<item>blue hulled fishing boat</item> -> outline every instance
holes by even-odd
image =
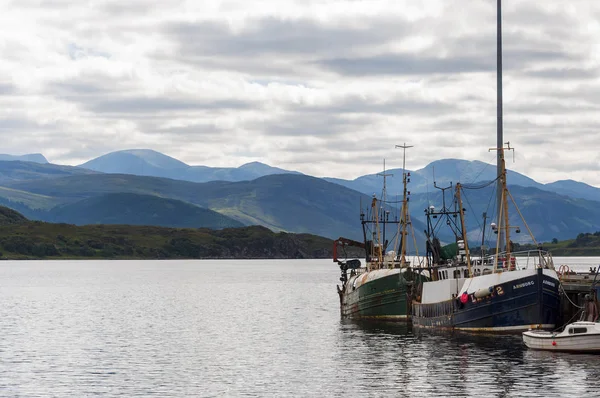
[[[427,270],[432,279],[421,284],[412,307],[412,326],[456,329],[480,332],[514,332],[532,329],[550,329],[555,327],[559,311],[559,281],[550,253],[541,249],[525,252],[513,253],[510,237],[511,228],[520,233],[520,228],[509,225],[508,207],[510,199],[520,216],[521,214],[507,187],[504,151],[513,150],[508,143],[503,143],[502,120],[502,79],[501,2],[498,0],[497,29],[498,57],[497,80],[498,87],[497,114],[497,146],[491,150],[497,151],[497,224],[492,222],[492,228],[497,234],[496,253],[486,256],[472,257],[468,245],[462,196],[463,185],[456,184],[453,209],[448,209],[444,204],[440,212],[431,207],[426,210],[428,226]],[[443,250],[435,231],[440,222],[452,227],[456,240],[453,251]],[[535,239],[527,227],[535,244]]]

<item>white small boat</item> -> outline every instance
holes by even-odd
[[[535,350],[542,350],[568,352],[595,353],[600,353],[600,323],[596,322],[583,321],[579,321],[567,325],[561,333],[538,330],[529,330],[522,333],[524,343],[529,348]]]

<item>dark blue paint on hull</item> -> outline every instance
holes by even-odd
[[[413,303],[412,321],[414,326],[456,329],[471,331],[514,332],[526,330],[531,327],[554,328],[559,314],[560,299],[558,290],[559,280],[543,275],[542,268],[534,275],[507,282],[495,287],[493,295],[477,300],[472,294],[464,305],[457,299],[449,300],[439,303],[427,304]]]

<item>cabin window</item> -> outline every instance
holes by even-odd
[[[575,327],[569,329],[569,334],[578,334],[585,333],[587,332],[587,328],[583,327]]]
[[[464,278],[468,278],[469,277],[469,273],[467,269],[465,269],[463,274],[464,276]]]
[[[454,274],[453,278],[456,279],[460,278],[461,276],[461,270],[454,270]]]

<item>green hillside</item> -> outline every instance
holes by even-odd
[[[309,233],[334,239],[340,236],[362,240],[359,217],[361,202],[363,208],[371,202],[371,198],[348,188],[316,178],[302,175],[270,175],[252,181],[232,182],[217,181],[206,183],[196,183],[153,177],[144,177],[129,175],[98,174],[84,177],[78,176],[32,182],[26,181],[9,184],[12,188],[52,197],[68,202],[89,198],[100,195],[122,192],[157,196],[180,200],[213,210],[247,225],[256,224],[265,226],[275,231],[284,231],[298,233]],[[422,221],[413,219],[419,242],[423,242],[422,233],[424,226]]]
[[[543,248],[550,251],[555,256],[600,256],[600,230],[593,233],[579,233],[575,239],[565,240],[561,241],[554,239],[550,242],[543,243]],[[520,249],[534,249],[530,246],[521,246]]]
[[[156,177],[149,177],[120,174],[95,174],[83,176],[78,175],[53,179],[46,179],[34,181],[17,181],[5,184],[3,186],[56,198],[63,202],[71,202],[104,194],[115,193],[132,193],[161,196],[199,204],[193,199],[201,194],[203,185],[216,184],[229,184],[224,182],[217,182],[202,184]]]
[[[186,202],[149,195],[143,195],[127,193],[114,193],[92,197],[73,203],[62,205],[51,209],[44,218],[44,221],[69,223],[78,225],[95,224],[117,224],[162,226],[183,228],[188,227],[202,227],[214,229],[240,227],[244,224],[211,210],[199,207]]]
[[[0,160],[0,184],[5,184],[13,181],[34,180],[57,178],[74,175],[84,175],[97,174],[97,172],[81,168],[76,167],[26,161]]]
[[[340,236],[362,240],[359,218],[361,201],[363,208],[367,206],[371,198],[346,187],[309,176],[286,174],[265,176],[251,181],[233,182],[215,181],[207,183],[194,183],[163,178],[110,174],[97,174],[32,181],[19,181],[4,185],[14,192],[29,192],[27,199],[31,202],[36,198],[68,204],[101,195],[120,193],[149,195],[178,200],[216,211],[245,225],[258,224],[276,231],[314,234],[334,239]],[[598,202],[572,198],[530,187],[512,186],[511,190],[528,224],[538,240],[548,241],[555,237],[559,239],[568,239],[583,231],[594,231],[600,229],[600,207]],[[485,210],[491,218],[495,208],[494,184],[489,189],[478,191],[470,190],[464,193],[464,206],[467,211],[466,221],[470,240],[481,241],[482,214]],[[441,202],[438,189],[426,194],[413,194],[410,201],[413,226],[418,235],[419,248],[424,248],[422,237],[425,219],[423,210],[433,204],[439,208]],[[526,230],[516,211],[511,210],[511,225],[520,225],[522,233],[513,237],[515,243],[527,243]],[[38,213],[15,201],[9,203],[1,202],[20,211],[30,218],[45,219]],[[488,246],[495,245],[494,236],[488,235]],[[0,190],[0,202],[8,192]],[[440,237],[445,240],[453,238],[448,235]]]
[[[216,230],[209,229],[169,228],[150,226],[110,225],[97,225],[77,226],[63,223],[57,224],[36,221],[31,222],[12,210],[0,206],[0,257],[4,259],[32,259],[41,258],[50,259],[73,258],[154,259],[213,258],[331,258],[332,243],[330,239],[308,234],[275,233],[263,227],[257,226]]]
[[[30,222],[24,216],[17,212],[11,209],[6,207],[0,206],[0,226],[12,226],[20,224],[24,224]]]

